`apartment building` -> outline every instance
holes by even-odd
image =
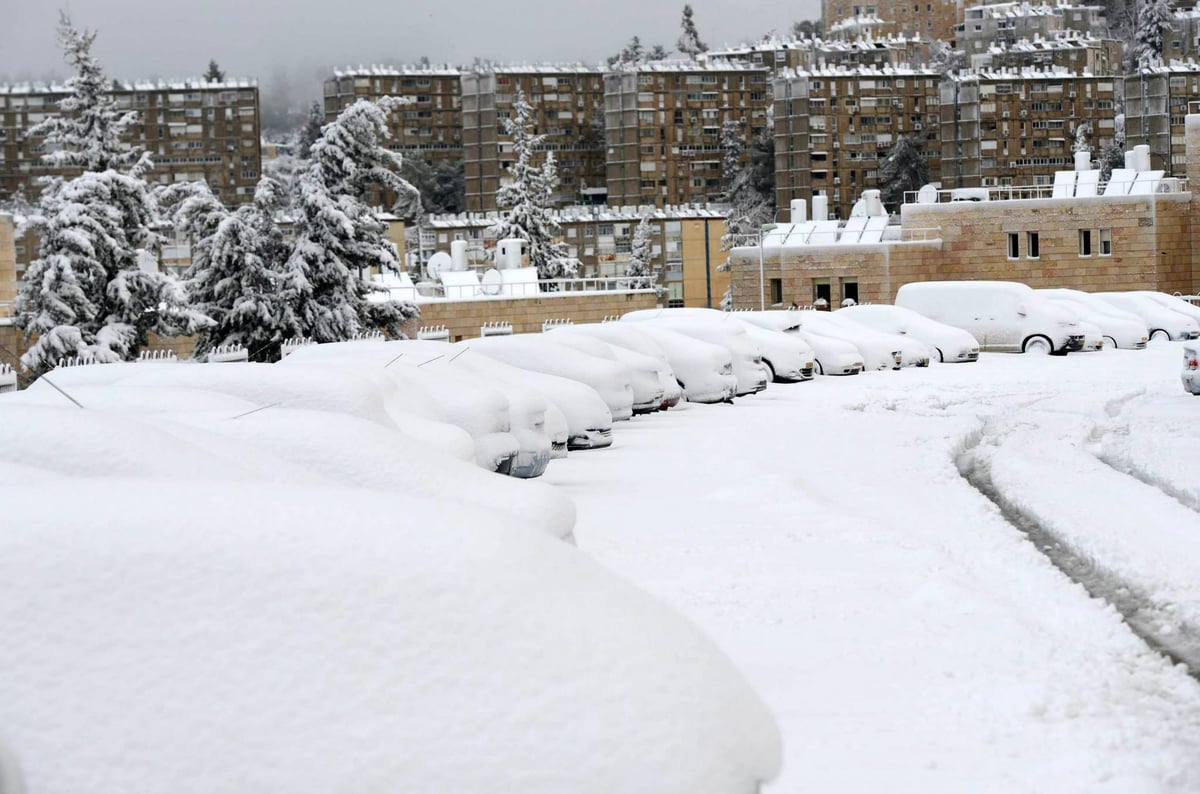
[[[1103,6],[1014,2],[970,6],[964,9],[962,23],[957,26],[954,38],[958,49],[966,54],[968,64],[972,66],[984,66],[988,64],[975,61],[976,57],[986,54],[990,48],[997,45],[1011,47],[1021,40],[1052,39],[1058,33],[1071,32],[1101,38],[1109,34]]]
[[[718,269],[728,256],[721,251],[721,239],[725,232],[725,214],[717,208],[698,206],[643,206],[609,207],[592,205],[561,208],[555,215],[563,234],[559,240],[567,245],[569,256],[581,262],[579,276],[589,278],[619,278],[625,274],[634,233],[643,217],[649,218],[652,237],[652,269],[664,290],[663,303],[668,306],[718,307],[729,283],[728,273]],[[468,242],[468,261],[480,270],[489,268],[496,241],[491,231],[495,218],[494,213],[466,213],[459,215],[434,216],[426,220],[422,230],[422,249],[449,252],[452,241],[461,240]]]
[[[1192,8],[1177,8],[1174,13],[1174,22],[1171,34],[1164,43],[1164,61],[1196,59],[1200,54],[1200,1]]]
[[[944,188],[1050,184],[1054,172],[1071,168],[1077,128],[1086,124],[1085,140],[1094,152],[1112,140],[1117,106],[1121,98],[1121,78],[1108,75],[1078,74],[1062,69],[1027,69],[1015,70],[988,70],[947,77],[940,85],[941,182]]]
[[[230,205],[251,201],[261,172],[259,87],[252,81],[232,81],[217,83],[187,81],[183,82],[114,83],[113,95],[120,110],[137,111],[138,119],[128,132],[128,142],[147,151],[156,164],[148,179],[160,183],[205,180],[222,201]],[[64,85],[0,85],[0,201],[6,201],[20,188],[31,201],[40,191],[38,179],[47,176],[73,176],[71,172],[43,165],[44,141],[26,135],[26,130],[43,119],[60,113],[59,102],[69,95]]]
[[[929,40],[953,41],[956,27],[962,20],[962,5],[955,0],[924,0],[917,2],[909,0],[822,0],[821,9],[823,28],[831,38],[855,38],[867,32],[874,37],[893,35],[916,36]]]
[[[970,61],[971,69],[1020,69],[1028,67],[1047,68],[1056,67],[1075,72],[1117,76],[1123,72],[1124,45],[1121,41],[1067,31],[1054,34],[1051,38],[1022,39],[1010,44],[1006,42],[993,44],[984,52],[972,56]]]
[[[1126,76],[1123,80],[1125,131],[1128,146],[1139,144],[1149,145],[1153,168],[1164,170],[1168,176],[1183,174],[1186,165],[1185,148],[1186,140],[1184,124],[1190,103],[1200,101],[1200,63],[1173,61],[1167,64],[1143,70],[1140,74]]]
[[[642,64],[604,75],[608,202],[613,205],[650,204],[657,206],[718,202],[724,192],[722,130],[727,121],[738,123],[745,142],[765,129],[767,108],[771,100],[768,69],[739,62],[711,60],[703,63],[659,62]]]
[[[559,175],[559,188],[554,204],[603,203],[606,196],[605,154],[603,125],[604,89],[603,72],[600,68],[578,65],[493,66],[462,74],[463,113],[462,118],[467,211],[494,211],[497,189],[508,181],[507,170],[513,159],[512,144],[504,123],[515,116],[513,105],[521,92],[534,110],[533,133],[546,135],[533,162],[540,167],[547,152],[553,152]]]
[[[926,69],[860,67],[853,69],[831,67],[782,77],[774,83],[774,113],[776,160],[776,207],[788,207],[792,198],[809,200],[816,195],[827,196],[830,218],[847,218],[863,190],[880,188],[879,168],[900,137],[917,139],[929,164],[931,182],[939,180],[945,156],[939,142],[940,100],[938,72]]]
[[[917,37],[900,36],[864,37],[843,39],[807,39],[770,37],[758,42],[703,53],[702,58],[740,62],[769,69],[774,77],[789,70],[800,71],[831,66],[853,67],[872,66],[879,68],[916,65],[928,63],[930,59],[930,42]]]

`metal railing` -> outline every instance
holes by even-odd
[[[539,279],[535,282],[505,284],[497,292],[490,294],[484,292],[482,286],[473,284],[453,285],[439,284],[433,294],[425,297],[440,297],[449,300],[469,300],[481,298],[508,298],[537,297],[558,293],[637,292],[655,292],[656,275],[641,277],[583,277],[552,279]]]
[[[905,191],[904,204],[1007,201],[1054,198],[1054,184],[1041,185],[970,187],[936,190],[936,201],[928,202],[918,202],[918,191]],[[1183,177],[1164,177],[1154,181],[1153,194],[1158,195],[1169,193],[1183,193],[1188,191],[1187,179]],[[1096,197],[1104,197],[1108,182],[1096,182]],[[1115,197],[1124,197],[1141,194],[1120,193]],[[1078,197],[1073,195],[1068,198]]]

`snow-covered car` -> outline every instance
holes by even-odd
[[[635,401],[631,375],[627,367],[616,362],[593,356],[556,342],[544,334],[517,334],[505,336],[495,336],[468,340],[458,343],[483,354],[518,368],[571,379],[588,386],[601,396],[610,409],[613,419],[619,421],[631,418]]]
[[[662,409],[668,409],[678,404],[683,398],[683,394],[667,357],[661,347],[641,331],[628,325],[615,322],[570,324],[557,327],[554,331],[593,338],[608,344],[620,361],[629,355],[644,356],[654,363],[663,393]],[[639,359],[630,359],[631,363],[642,361]]]
[[[737,380],[733,374],[732,355],[727,347],[706,342],[651,323],[623,323],[623,325],[636,326],[637,331],[651,338],[664,352],[687,401],[699,403],[719,403],[733,400],[737,391]]]
[[[474,439],[477,464],[497,472],[522,477],[541,476],[549,460],[549,439],[543,435],[532,449],[525,448],[511,431],[512,423],[508,399],[502,392],[486,383],[472,382],[458,374],[406,366],[397,344],[377,339],[303,346],[282,360],[278,366],[291,367],[314,363],[343,368],[361,375],[383,375],[394,380],[403,391],[407,405],[419,398],[435,416],[465,430]]]
[[[903,348],[897,335],[882,334],[864,326],[848,321],[836,319],[831,312],[813,311],[797,311],[802,328],[806,331],[852,344],[862,356],[867,370],[883,370],[900,369],[903,362]],[[925,352],[927,363],[929,351]]]
[[[1180,376],[1185,390],[1194,395],[1200,396],[1200,345],[1184,344],[1183,370]]]
[[[764,311],[739,311],[735,315],[744,322],[799,338],[813,349],[817,373],[823,375],[853,375],[861,373],[865,367],[865,361],[854,345],[841,340],[811,332],[801,327],[801,312],[784,310],[768,310]]]
[[[781,383],[793,383],[812,379],[815,372],[815,355],[811,346],[798,336],[768,329],[743,321],[735,315],[735,319],[740,322],[752,341],[757,345],[761,354],[763,366],[769,380]]]
[[[1200,323],[1183,313],[1163,306],[1157,300],[1137,292],[1102,292],[1093,294],[1116,308],[1132,313],[1146,323],[1150,340],[1186,340],[1200,338]]]
[[[961,362],[974,362],[978,360],[980,350],[978,341],[967,331],[934,321],[922,315],[902,307],[878,304],[861,304],[840,309],[833,315],[845,318],[882,332],[909,337],[929,347],[934,358],[938,361],[946,363]]]
[[[660,378],[658,364],[650,358],[624,350],[619,356],[609,344],[590,336],[550,331],[548,335],[555,343],[576,349],[583,353],[613,362],[626,368],[629,374],[634,397],[633,410],[634,414],[645,414],[662,409],[665,391]]]
[[[1165,308],[1181,313],[1200,323],[1200,308],[1179,296],[1157,291],[1137,291],[1133,294],[1144,295]]]
[[[982,351],[996,352],[1064,355],[1082,348],[1084,337],[1075,317],[1037,293],[1026,284],[1009,281],[963,280],[912,282],[902,285],[896,293],[895,304],[917,312],[931,319],[966,330],[978,340]]]
[[[767,377],[762,365],[761,353],[740,322],[730,319],[730,314],[713,310],[661,309],[629,312],[622,316],[622,322],[652,323],[697,339],[725,347],[730,351],[734,376],[737,380],[737,396],[756,393],[767,387]]]
[[[1149,338],[1146,323],[1136,315],[1120,310],[1109,303],[1091,294],[1071,289],[1037,289],[1037,293],[1070,309],[1083,321],[1098,327],[1108,347],[1124,349],[1145,349]]]

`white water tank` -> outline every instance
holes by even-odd
[[[1134,146],[1135,162],[1135,167],[1138,172],[1151,171],[1151,162],[1149,145],[1142,145]]]
[[[804,199],[792,199],[790,202],[790,222],[793,224],[799,224],[807,221],[807,205]]]
[[[467,254],[468,242],[464,240],[453,240],[450,246],[450,253],[452,262],[451,269],[454,271],[464,271],[468,269]]]
[[[881,191],[876,189],[863,191],[862,196],[865,205],[866,215],[870,217],[886,216],[881,199]]]
[[[1087,151],[1079,151],[1074,153],[1075,171],[1080,172],[1091,170],[1091,154]]]
[[[498,241],[495,262],[497,269],[519,269],[522,265],[521,250],[522,240],[518,238],[509,238]]]
[[[1136,170],[1136,154],[1134,150],[1129,150],[1124,153],[1125,162],[1123,166],[1127,169],[1132,170]]]
[[[812,221],[825,221],[828,217],[828,197],[823,195],[814,195],[812,198]]]

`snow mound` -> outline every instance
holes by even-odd
[[[0,489],[7,516],[0,544],[0,719],[30,790],[45,794],[269,792],[505,791],[522,792],[750,792],[779,771],[780,741],[772,717],[727,659],[693,626],[569,546],[471,507],[402,494],[386,495],[355,489],[231,483],[210,491],[170,482],[112,478]]]

